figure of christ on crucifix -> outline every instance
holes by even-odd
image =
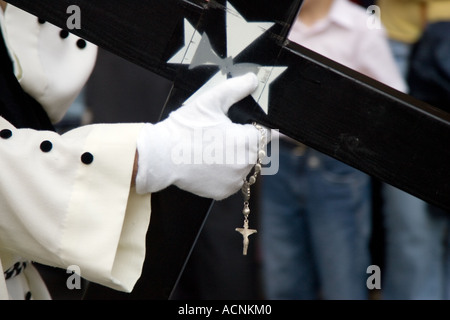
[[[243,238],[243,255],[247,255],[248,248],[249,242],[249,236],[255,233],[257,233],[257,230],[255,229],[249,229],[249,223],[248,219],[245,219],[243,228],[236,228],[236,231],[242,234]]]

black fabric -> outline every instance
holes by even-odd
[[[450,21],[440,21],[428,25],[420,39],[416,44],[413,49],[408,77],[408,84],[410,88],[410,94],[415,97],[447,112],[450,112]],[[431,215],[442,215],[450,212],[428,203],[428,210]]]
[[[447,112],[450,112],[450,22],[444,21],[430,24],[427,26],[421,38],[414,47],[411,57],[410,68],[408,74],[408,82],[410,89],[410,94],[414,97],[430,104]]]
[[[13,65],[8,53],[2,34],[0,33],[0,115],[11,123],[17,128],[29,128],[39,130],[55,130],[47,114],[40,104],[24,91],[17,80],[14,74]]]

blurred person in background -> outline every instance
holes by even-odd
[[[372,205],[371,180],[368,175],[339,161],[281,135],[280,144],[280,168],[276,175],[262,177],[261,198],[261,228],[262,278],[264,293],[268,299],[369,299],[369,292],[366,285],[367,269],[371,264],[370,240],[371,236],[371,209]],[[397,89],[405,91],[405,84],[392,56],[384,29],[368,29],[366,10],[347,0],[305,0],[289,35],[289,39],[316,52]]]
[[[448,217],[440,210],[417,198],[387,184],[383,184],[382,189],[385,232],[385,265],[383,271],[383,299],[433,299],[448,299],[449,274],[448,270],[450,261],[449,254]],[[408,94],[443,109],[450,104],[449,93],[449,65],[450,49],[448,20],[450,22],[450,1],[442,0],[378,0],[376,4],[380,7],[381,20],[388,33],[391,48],[397,63],[409,87]]]

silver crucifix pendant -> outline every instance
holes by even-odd
[[[255,229],[249,229],[249,226],[248,219],[245,219],[243,228],[236,228],[235,230],[243,235],[243,255],[247,255],[247,253],[249,242],[249,236],[255,233],[257,233],[257,230]]]

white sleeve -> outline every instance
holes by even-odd
[[[0,256],[14,254],[40,263],[63,268],[76,264],[81,269],[81,276],[91,281],[122,291],[130,291],[140,276],[145,256],[145,239],[150,220],[150,195],[139,195],[130,187],[137,140],[142,124],[117,124],[93,125],[77,128],[63,135],[48,131],[36,131],[28,129],[15,129],[9,122],[0,118]]]
[[[41,21],[36,17],[8,3],[2,23],[3,34],[6,39],[14,64],[16,77],[24,90],[40,103],[47,113],[53,124],[60,121],[80,92],[91,74],[97,58],[97,46],[46,22]]]

